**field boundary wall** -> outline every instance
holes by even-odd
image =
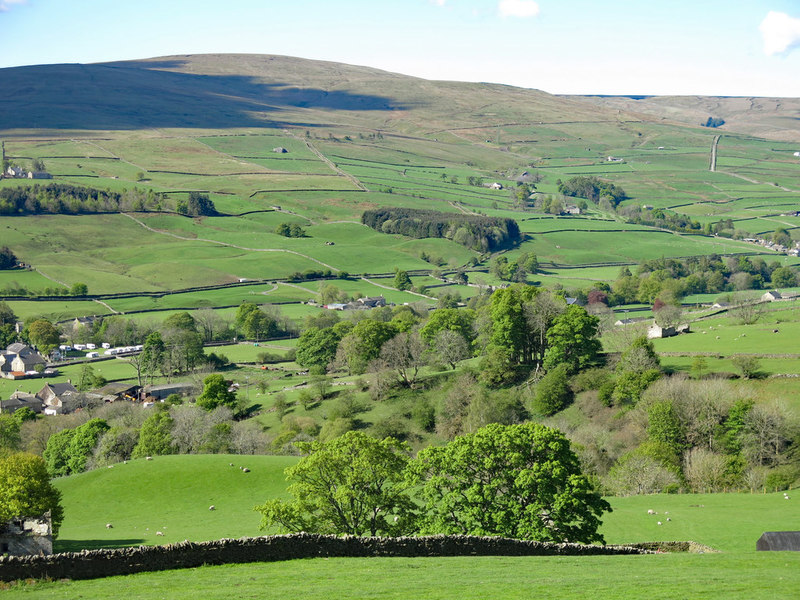
[[[541,542],[494,537],[453,536],[403,537],[345,537],[301,533],[296,534],[197,542],[186,541],[177,544],[93,550],[37,556],[0,556],[0,581],[12,581],[24,579],[89,579],[138,573],[213,565],[279,561],[306,558],[351,557],[432,557],[455,556],[562,556],[647,554],[652,550],[624,546],[607,546]]]

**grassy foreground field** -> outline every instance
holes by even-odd
[[[741,555],[710,554],[591,557],[498,557],[334,559],[316,559],[277,563],[221,566],[110,578],[101,580],[22,585],[3,592],[3,598],[106,598],[123,596],[128,599],[149,598],[190,599],[288,598],[307,600],[338,598],[425,599],[480,599],[657,598],[661,599],[706,598],[794,598],[800,581],[800,557],[795,553],[784,552]]]
[[[793,598],[800,583],[800,553],[756,553],[755,541],[763,531],[795,529],[800,513],[796,500],[785,501],[782,494],[708,494],[704,495],[659,495],[609,499],[615,511],[606,515],[602,529],[609,543],[658,540],[689,539],[714,547],[720,553],[605,557],[504,557],[320,559],[212,567],[128,576],[91,581],[21,584],[3,592],[3,598],[194,598],[462,598]],[[297,459],[281,457],[180,456],[137,461],[56,481],[67,509],[58,549],[161,543],[259,534],[252,504],[284,492],[283,468]],[[253,472],[246,474],[228,464],[246,463]],[[154,526],[164,531],[165,537],[154,537]],[[107,530],[104,523],[113,521],[114,529]],[[207,510],[213,502],[217,510]]]

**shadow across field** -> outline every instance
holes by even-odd
[[[203,128],[304,126],[315,127],[314,123],[299,122],[285,113],[296,109],[320,109],[354,111],[382,111],[405,108],[399,102],[381,96],[297,86],[279,81],[267,81],[244,75],[210,75],[180,72],[185,63],[179,59],[155,61],[133,61],[85,65],[65,64],[0,69],[0,129],[44,129],[128,130],[149,127],[190,127]],[[286,79],[292,80],[292,73],[285,72]]]

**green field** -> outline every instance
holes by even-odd
[[[712,546],[719,553],[605,557],[504,557],[320,559],[212,567],[119,577],[93,581],[20,584],[4,591],[4,597],[69,598],[103,598],[122,593],[131,598],[151,598],[154,594],[172,598],[302,597],[407,598],[411,595],[428,598],[530,598],[537,595],[552,598],[790,598],[800,583],[800,557],[793,553],[756,553],[755,541],[763,531],[791,529],[799,514],[793,500],[786,501],[781,494],[729,494],[661,495],[609,499],[614,511],[605,516],[602,531],[609,543],[686,539]],[[237,457],[219,456],[156,457],[153,461],[140,460],[56,481],[67,508],[59,549],[163,543],[257,534],[258,517],[251,505],[284,493],[283,468],[297,459],[286,457]],[[239,464],[252,469],[251,473],[241,473]]]

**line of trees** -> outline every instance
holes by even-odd
[[[564,181],[559,178],[556,182],[558,188],[558,192],[566,196],[578,197],[587,199],[597,204],[604,200],[608,202],[612,208],[617,206],[619,203],[628,198],[626,192],[620,187],[614,184],[600,179],[594,176],[577,176]]]
[[[404,235],[415,238],[446,238],[479,252],[494,251],[514,245],[522,241],[518,224],[513,219],[440,212],[428,210],[400,208],[386,208],[366,211],[362,215],[362,223],[376,230],[384,233]]]
[[[59,183],[26,187],[9,187],[0,189],[0,215],[71,214],[83,214],[107,212],[137,211],[160,210],[166,204],[165,197],[150,190],[144,191],[137,189],[120,192],[68,185]]]

